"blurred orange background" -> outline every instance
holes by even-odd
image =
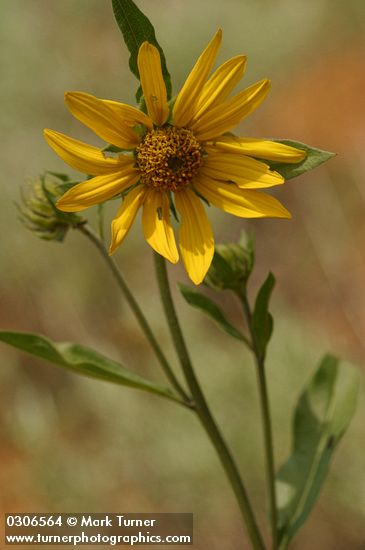
[[[365,3],[361,0],[225,0],[140,0],[136,3],[151,18],[166,56],[176,93],[198,55],[219,26],[225,32],[219,62],[241,52],[249,56],[244,86],[264,77],[272,78],[272,90],[263,106],[236,129],[240,135],[294,139],[338,154],[329,163],[287,184],[274,193],[293,213],[293,221],[261,220],[247,222],[210,209],[217,242],[238,239],[242,229],[253,228],[257,246],[257,264],[252,291],[271,269],[278,280],[272,307],[276,329],[269,351],[268,373],[276,439],[276,458],[278,466],[289,453],[291,412],[300,392],[322,354],[328,350],[363,369],[365,350],[365,155]],[[76,341],[93,347],[151,379],[165,381],[148,346],[101,259],[80,234],[70,232],[64,245],[38,240],[19,223],[16,207],[21,187],[47,169],[72,173],[43,141],[42,131],[46,126],[99,146],[100,142],[68,113],[62,99],[65,90],[78,90],[133,104],[137,82],[128,69],[128,53],[115,23],[109,0],[15,0],[0,3],[1,58],[2,196],[0,207],[1,247],[0,323],[2,328],[38,332],[58,341]],[[0,511],[193,512],[195,517],[195,547],[202,550],[249,548],[233,496],[219,464],[199,424],[186,411],[142,393],[79,377],[1,345],[0,393]],[[176,292],[176,301],[200,378],[217,417],[234,450],[255,505],[262,509],[261,522],[265,520],[262,444],[255,376],[250,356],[199,313],[190,310]],[[312,515],[292,546],[293,550],[359,550],[365,547],[365,480],[364,395],[362,391],[356,417],[339,448],[328,479]],[[176,364],[153,280],[151,255],[137,224],[115,256],[172,361]],[[232,320],[241,323],[239,311],[228,295],[223,299]],[[188,282],[181,265],[170,268],[172,282]],[[114,201],[108,207],[108,221],[116,210]]]

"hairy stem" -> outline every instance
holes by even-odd
[[[108,252],[103,243],[92,229],[84,224],[77,227],[96,247],[101,254],[106,263],[113,274],[116,281],[126,300],[133,312],[141,328],[154,351],[157,358],[167,377],[174,388],[183,399],[185,404],[191,407],[193,406],[190,398],[180,384],[175,375],[157,340],[154,335],[148,322],[142,310],[127,285],[121,272],[113,259],[109,256]]]
[[[168,279],[165,260],[160,254],[154,253],[155,260],[156,274],[162,302],[172,338],[185,378],[195,402],[196,412],[217,453],[237,499],[254,550],[264,550],[265,548],[246,490],[235,462],[212,415],[194,371],[177,316],[173,302]]]
[[[252,326],[252,313],[245,290],[240,296],[243,306],[244,312],[251,336],[252,344],[251,348],[254,354],[256,366],[262,417],[265,454],[266,474],[270,507],[270,516],[272,536],[272,546],[273,550],[278,549],[277,518],[277,507],[275,481],[275,468],[273,442],[272,426],[266,377],[265,366],[265,357],[260,353],[255,345],[255,341]]]

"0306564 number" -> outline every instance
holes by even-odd
[[[62,527],[62,517],[50,515],[51,516],[44,516],[32,515],[34,516],[26,515],[6,515],[6,523],[8,527],[34,527],[38,526],[42,527],[46,526],[51,527],[57,525]]]

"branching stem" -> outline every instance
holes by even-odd
[[[237,499],[254,550],[265,550],[265,546],[252,509],[246,490],[235,462],[219,429],[212,415],[195,373],[176,313],[171,294],[167,273],[165,259],[158,254],[154,254],[157,279],[164,310],[174,345],[186,380],[196,405],[196,412],[217,453]]]
[[[116,281],[126,300],[134,314],[141,328],[154,351],[157,358],[167,377],[174,388],[183,399],[185,404],[192,408],[193,406],[192,401],[177,379],[167,359],[154,335],[148,322],[143,312],[128,286],[120,270],[114,260],[109,256],[108,252],[103,243],[96,233],[88,225],[81,225],[77,227],[96,247],[101,254],[106,263],[113,274]]]

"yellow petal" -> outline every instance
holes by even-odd
[[[220,150],[252,156],[258,158],[275,161],[283,163],[297,163],[303,160],[306,155],[306,151],[297,148],[273,141],[260,139],[231,136],[223,136],[212,144],[215,148]]]
[[[109,254],[112,254],[115,250],[122,242],[128,233],[133,223],[139,209],[143,202],[145,195],[145,187],[140,185],[135,188],[136,189],[131,190],[125,198],[116,216],[112,222],[112,241],[109,250]]]
[[[260,188],[265,188],[281,184],[285,181],[282,175],[274,171],[270,171],[269,165],[244,155],[220,151],[212,147],[205,147],[209,155],[204,159],[204,163],[199,172],[220,181],[232,182],[236,183],[238,187],[251,189]]]
[[[240,55],[229,60],[222,65],[215,71],[210,79],[205,84],[198,100],[194,116],[191,122],[193,124],[208,110],[225,100],[243,76],[245,70],[247,57]]]
[[[201,141],[212,140],[220,136],[234,127],[246,116],[256,109],[262,102],[265,98],[270,88],[270,81],[265,79],[253,85],[239,93],[233,97],[217,105],[212,109],[209,110],[195,122],[190,126],[196,137]]]
[[[236,185],[223,183],[212,179],[206,176],[200,175],[196,182],[194,182],[194,186],[199,193],[211,203],[215,206],[224,211],[239,217],[248,218],[272,217],[287,218],[291,218],[290,214],[281,203],[271,196],[254,190],[240,190]]]
[[[102,100],[84,92],[67,92],[65,95],[65,101],[67,106],[73,115],[84,124],[95,132],[100,137],[109,143],[125,149],[131,149],[139,144],[140,139],[123,117]]]
[[[198,99],[204,85],[212,68],[220,46],[222,38],[222,32],[220,28],[198,59],[177,97],[173,111],[173,117],[174,125],[180,127],[187,126],[194,115]]]
[[[143,93],[149,115],[155,124],[159,126],[163,125],[167,120],[169,113],[166,88],[162,74],[160,54],[157,48],[148,42],[143,42],[139,49],[137,61]]]
[[[166,193],[152,189],[147,190],[144,202],[142,219],[144,235],[146,240],[153,249],[172,263],[177,263],[179,257],[172,227],[170,223],[170,209],[169,198]]]
[[[67,212],[76,212],[81,211],[87,208],[103,202],[111,198],[134,184],[139,179],[139,173],[132,167],[118,172],[99,176],[77,184],[67,191],[58,201],[56,205],[58,209]]]
[[[132,128],[136,125],[140,124],[145,126],[149,129],[153,129],[153,122],[151,118],[143,112],[136,108],[127,104],[126,104],[111,100],[102,100],[115,114],[119,118],[124,120],[125,124]]]
[[[96,175],[100,175],[117,171],[134,163],[134,159],[122,155],[118,158],[110,158],[104,156],[100,149],[94,147],[55,131],[45,129],[44,134],[46,141],[65,162],[75,169],[85,174]]]
[[[205,212],[204,206],[194,192],[189,189],[186,189],[175,193],[175,201],[177,209],[182,217],[179,233],[179,244],[185,268],[191,280],[197,285],[202,282],[210,266],[214,252],[214,240],[210,223]]]

